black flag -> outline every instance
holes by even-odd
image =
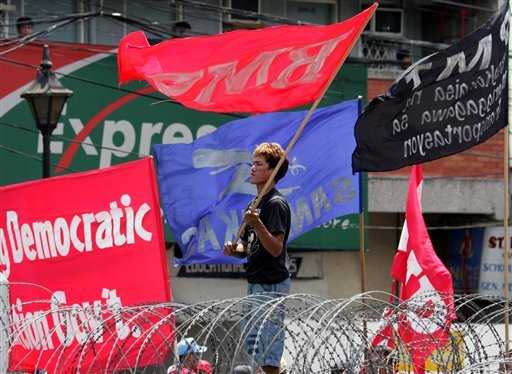
[[[373,99],[358,119],[355,129],[356,148],[352,156],[352,171],[385,171],[397,169],[407,165],[422,163],[460,152],[486,140],[507,125],[508,97],[508,53],[509,9],[507,4],[503,11],[461,41],[443,50],[426,57],[409,67],[391,87],[388,93]]]

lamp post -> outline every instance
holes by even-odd
[[[43,57],[34,82],[30,88],[20,96],[26,99],[30,107],[38,129],[42,133],[43,147],[43,178],[50,177],[50,136],[55,129],[59,120],[63,107],[67,100],[74,92],[64,87],[63,87],[53,72],[51,71],[52,63],[49,56],[49,49],[48,45],[44,45],[43,50]]]

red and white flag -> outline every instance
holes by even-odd
[[[377,7],[377,3],[344,22],[325,26],[278,26],[255,30],[241,30],[210,36],[171,39],[151,47],[142,31],[130,33],[121,40],[118,52],[118,69],[120,84],[135,80],[145,80],[158,91],[188,107],[203,111],[260,113],[277,111],[310,103],[320,96],[323,89],[340,64],[346,58]]]
[[[372,341],[372,345],[387,344],[389,348],[394,345],[393,340],[398,340],[408,351],[411,357],[413,366],[416,373],[423,373],[426,360],[433,351],[443,347],[448,343],[451,323],[455,317],[453,299],[453,286],[451,274],[437,256],[434,250],[424,221],[420,202],[423,179],[422,169],[421,165],[414,165],[412,169],[408,193],[406,209],[406,217],[398,249],[393,262],[391,272],[393,277],[400,284],[400,302],[409,301],[407,309],[398,316],[395,329],[387,323],[378,333]],[[388,312],[386,320],[390,317]]]

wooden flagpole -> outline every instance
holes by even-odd
[[[360,274],[361,292],[363,295],[366,291],[366,269],[365,246],[365,209],[363,191],[364,191],[363,184],[363,172],[359,172],[359,250],[360,270]],[[363,336],[366,341],[368,341],[368,328],[366,319],[363,319]],[[362,112],[362,96],[358,96],[358,118]],[[368,353],[369,353],[367,348],[364,352],[365,362],[367,361]],[[366,303],[366,299],[363,299],[363,303],[365,310],[367,306]]]
[[[363,209],[359,214],[359,236],[360,248],[359,255],[360,259],[361,285],[361,293],[366,292],[366,271],[365,248],[365,213]],[[360,178],[360,184],[362,179]]]
[[[504,130],[504,203],[503,207],[504,211],[504,275],[504,306],[505,344],[505,351],[507,355],[510,349],[509,336],[509,299],[510,295],[509,288],[509,256],[510,248],[509,225],[509,201],[510,197],[509,190],[509,126],[506,126]],[[511,84],[512,80],[510,74],[510,36],[509,34],[508,53],[508,71],[509,95],[510,97]],[[508,122],[510,122],[512,117],[512,108],[509,101],[508,112]],[[512,6],[512,0],[509,0],[509,6]]]
[[[262,198],[268,191],[277,173],[284,162],[288,154],[298,140],[310,118],[320,103],[326,93],[332,82],[335,78],[352,49],[355,44],[358,40],[366,25],[373,15],[377,7],[376,3],[367,19],[365,25],[360,30],[359,34],[353,40],[346,52],[339,61],[338,65],[326,84],[318,98],[314,102],[306,114],[303,120],[284,151],[283,155],[280,159],[270,176],[255,200],[254,199],[249,209],[253,209],[258,206]],[[234,244],[238,242],[245,228],[245,222],[242,223],[234,240]]]
[[[361,293],[366,293],[366,270],[365,247],[365,211],[363,191],[363,173],[359,171],[359,191],[360,201],[359,224],[359,239],[360,247],[359,253],[360,265],[360,269]],[[362,96],[358,96],[358,116],[362,113]],[[366,323],[365,325],[365,333],[366,331]]]

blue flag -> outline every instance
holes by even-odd
[[[154,145],[162,204],[165,216],[183,253],[183,258],[176,260],[178,264],[204,264],[237,263],[241,260],[223,255],[223,243],[229,240],[233,240],[242,221],[243,212],[252,198],[256,195],[256,187],[249,183],[250,167],[252,153],[257,145],[264,142],[278,142],[285,148],[305,116],[306,111],[271,113],[233,121],[190,144]],[[277,188],[286,196],[292,211],[291,231],[289,241],[334,218],[359,212],[359,176],[351,172],[351,154],[355,148],[354,127],[358,114],[358,102],[353,100],[316,110],[288,157],[290,166],[287,175],[277,184]]]

